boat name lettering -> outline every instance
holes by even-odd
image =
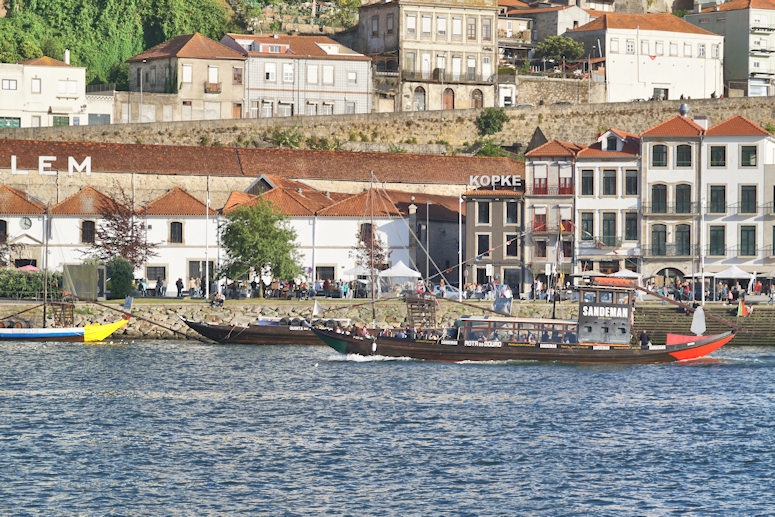
[[[610,350],[610,346],[600,345],[595,345],[591,348],[593,348],[593,350]]]
[[[540,348],[545,349],[555,349],[557,348],[557,344],[541,343],[539,346]]]
[[[441,339],[440,344],[445,345],[456,345],[459,343],[455,340],[442,340]]]
[[[666,349],[666,345],[651,345],[647,348],[649,348],[649,350],[664,350]]]
[[[582,307],[582,312],[583,316],[593,317],[616,318],[629,318],[629,307],[625,306],[585,306]]]
[[[289,330],[292,331],[304,331],[308,330],[308,327],[300,326],[295,326],[291,325],[293,326],[289,326]]]
[[[75,172],[81,172],[88,176],[91,176],[91,157],[87,156],[79,163],[74,156],[67,156],[67,170],[68,176],[73,176]],[[38,171],[39,175],[44,175],[55,176],[59,173],[58,169],[51,169],[58,158],[55,156],[38,156]],[[11,155],[11,162],[10,169],[12,175],[25,175],[29,174],[29,170],[17,170],[17,155]]]
[[[470,340],[466,340],[464,343],[465,346],[478,347],[502,347],[502,343],[499,341],[484,341]]]
[[[469,186],[479,187],[496,186],[494,185],[516,187],[523,185],[522,184],[520,176],[516,175],[469,175]]]

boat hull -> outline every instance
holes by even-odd
[[[98,342],[106,339],[120,328],[127,324],[128,318],[111,323],[105,324],[94,323],[81,327],[51,328],[0,328],[0,341],[26,341],[49,342]]]
[[[598,343],[580,343],[574,344],[546,343],[542,344],[486,342],[479,345],[465,344],[457,340],[417,340],[388,337],[371,338],[338,333],[327,329],[313,329],[320,339],[340,353],[365,356],[404,357],[423,360],[458,362],[465,361],[536,361],[613,364],[637,364],[664,363],[694,359],[705,356],[726,344],[734,337],[733,331],[711,336],[694,336],[682,343],[649,347],[613,345]]]
[[[309,326],[303,325],[236,325],[214,324],[189,320],[185,318],[181,318],[187,326],[199,334],[213,341],[221,343],[265,345],[287,344],[304,345],[315,345],[319,346],[326,345],[311,330]]]

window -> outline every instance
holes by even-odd
[[[292,83],[294,80],[294,67],[292,63],[283,63],[283,82],[288,83]]]
[[[518,210],[519,204],[515,201],[507,201],[506,204],[506,224],[519,224],[519,215]]]
[[[657,256],[666,256],[666,226],[663,224],[656,224],[652,226],[651,244],[652,242],[652,255]]]
[[[617,150],[618,140],[615,136],[611,136],[607,138],[606,143],[606,150],[611,151],[615,151]]]
[[[756,167],[756,146],[743,145],[741,148],[741,166],[746,167]]]
[[[652,185],[652,191],[651,195],[652,199],[652,213],[667,213],[667,189],[666,185],[660,184]]]
[[[726,212],[726,187],[722,185],[723,186],[710,186],[710,200],[708,210],[709,213],[722,214]]]
[[[692,164],[692,157],[691,146],[686,144],[681,144],[676,147],[676,167],[690,167]]]
[[[619,52],[618,39],[612,38],[609,43],[609,46],[611,53],[617,53]]]
[[[456,17],[452,17],[452,35],[453,39],[458,39],[456,40],[462,39],[462,18]]]
[[[355,114],[356,112],[356,104],[355,102],[351,102],[347,101],[345,106],[346,114]]]
[[[669,55],[672,56],[677,56],[678,54],[678,44],[675,42],[670,42],[669,45]]]
[[[477,257],[483,257],[490,255],[490,234],[477,234],[476,238],[477,240]]]
[[[683,53],[685,57],[691,57],[692,55],[692,44],[687,42],[685,43],[684,44],[684,49]]]
[[[490,201],[478,201],[477,204],[477,224],[483,224],[487,225],[490,224]]]
[[[54,116],[53,119],[53,126],[57,127],[64,126],[69,126],[70,124],[69,117],[67,116]]]
[[[741,186],[740,195],[740,200],[739,213],[744,214],[753,214],[757,211],[756,207],[757,187],[754,185],[749,185],[747,186]]]
[[[630,241],[638,241],[638,216],[637,212],[625,212],[625,226],[624,239]]]
[[[705,57],[705,44],[698,44],[698,57],[703,58]]]
[[[467,76],[466,76],[468,80],[475,80],[476,76],[476,58],[473,56],[468,56],[467,61]]]
[[[603,170],[603,183],[602,187],[604,196],[614,196],[617,194],[616,175],[616,170]]]
[[[582,170],[581,177],[581,195],[591,196],[594,195],[594,170]]]
[[[318,84],[318,65],[307,65],[307,84]]]
[[[81,226],[81,243],[95,243],[95,221],[82,221]]]
[[[431,36],[432,17],[429,15],[423,15],[421,18],[421,26],[422,36],[427,38]]]
[[[8,234],[7,233],[7,227],[8,225],[6,220],[0,220],[0,244],[5,244],[7,241]]]
[[[31,93],[36,94],[40,94],[42,90],[41,78],[33,78],[31,84]]]
[[[407,14],[406,21],[406,32],[408,36],[416,36],[416,14]]]
[[[616,213],[608,212],[602,213],[602,240],[605,245],[610,246],[615,246],[616,244],[617,231],[616,226]]]
[[[625,196],[638,196],[638,170],[625,170]]]
[[[489,18],[482,18],[482,39],[485,41],[492,41],[492,20]]]
[[[676,226],[675,233],[676,237],[675,238],[676,255],[681,256],[686,256],[691,255],[691,235],[690,226],[686,224],[680,224]]]
[[[170,222],[170,228],[169,243],[183,243],[183,226],[181,222]]]
[[[642,40],[641,43],[641,54],[644,55],[649,55],[649,42],[646,40]]]
[[[370,223],[361,223],[359,230],[359,238],[361,243],[371,244],[372,240],[373,225]]]
[[[592,240],[594,237],[594,213],[590,212],[581,212],[581,234],[580,238],[584,241]]]
[[[352,85],[356,85],[357,83],[357,72],[353,71],[348,71],[347,74],[347,78],[348,84]]]
[[[518,235],[514,234],[505,234],[505,240],[506,238],[505,247],[505,256],[510,257],[518,257],[518,244],[519,242]]]
[[[667,167],[667,146],[663,144],[656,144],[652,146],[652,167]]]
[[[386,28],[387,34],[393,34],[394,28],[394,13],[390,13],[386,15]]]
[[[711,45],[711,56],[712,58],[716,58],[720,57],[720,45],[718,44],[715,44]]]
[[[548,194],[547,177],[534,177],[534,186],[533,193],[536,195],[544,195]]]
[[[233,84],[238,85],[242,85],[243,83],[243,68],[241,67],[234,67],[233,70]]]
[[[447,18],[441,16],[437,18],[437,37],[442,39],[446,36],[447,28]]]
[[[544,232],[547,230],[546,219],[546,215],[545,211],[544,211],[534,213],[534,217],[533,230],[536,232]]]
[[[739,256],[752,256],[756,255],[756,226],[740,226],[740,237]]]
[[[330,65],[324,65],[322,68],[322,83],[325,85],[334,85],[334,67]]]
[[[710,146],[710,167],[726,167],[726,146]]]
[[[656,55],[663,55],[664,53],[664,45],[662,41],[657,41],[655,44],[655,51]]]
[[[377,36],[379,32],[379,17],[375,15],[371,17],[371,35],[373,36]]]
[[[722,256],[726,254],[725,230],[725,226],[709,226],[709,243],[708,254],[712,256]]]
[[[2,90],[16,90],[17,88],[17,80],[13,79],[2,79]]]
[[[676,204],[676,213],[685,214],[692,213],[691,188],[691,185],[685,184],[680,184],[676,186],[675,192],[676,196],[675,202]]]
[[[629,54],[634,54],[635,52],[635,41],[627,38],[626,43],[626,53]]]
[[[476,40],[477,36],[476,31],[477,33],[477,19],[474,17],[468,17],[466,21],[467,21],[467,30],[466,32],[468,40]]]
[[[545,241],[536,241],[535,244],[535,256],[539,258],[546,258],[547,256],[547,242]]]
[[[265,80],[268,82],[276,82],[276,63],[266,63],[264,67],[265,73]]]

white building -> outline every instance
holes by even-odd
[[[298,36],[276,35],[262,36],[247,34],[226,34],[220,42],[247,57],[247,69],[243,104],[249,108],[249,118],[259,118],[370,113],[372,105],[371,59],[358,53],[325,36]]]
[[[723,93],[723,82],[724,38],[689,23],[671,14],[639,14],[605,13],[591,22],[564,34],[585,44],[585,54],[601,54],[605,59],[606,102],[622,102],[634,99],[651,99],[660,100],[686,98],[709,98]]]
[[[726,89],[723,94],[730,96],[738,92],[748,96],[764,96],[775,95],[772,82],[775,77],[775,58],[771,55],[775,49],[775,4],[769,1],[759,0],[735,0],[724,2],[695,2],[696,12],[685,15],[684,19],[698,27],[723,36],[724,40],[724,78]]]

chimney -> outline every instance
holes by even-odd
[[[69,49],[65,49],[64,52],[64,62],[69,65],[70,63],[70,51]]]

